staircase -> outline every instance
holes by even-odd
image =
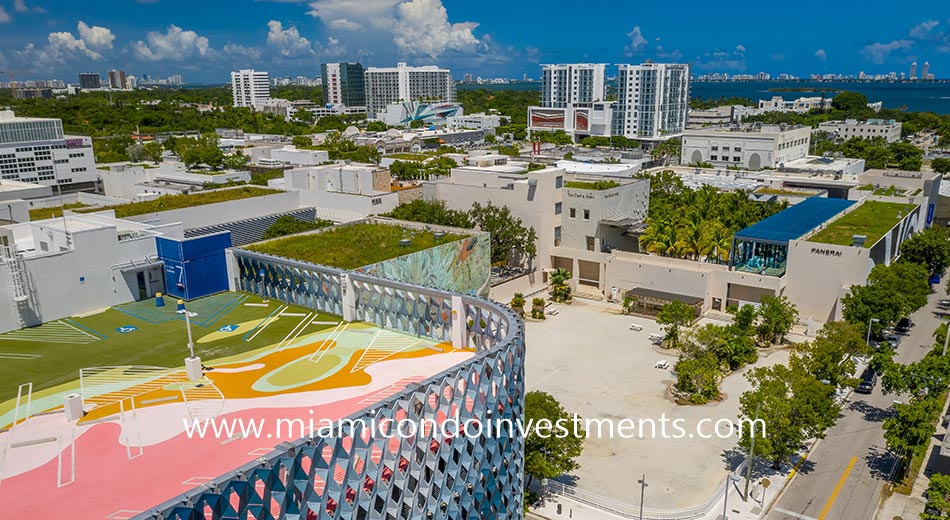
[[[13,246],[0,246],[0,260],[7,275],[7,283],[11,297],[14,302],[23,302],[29,299],[23,274],[20,262]]]

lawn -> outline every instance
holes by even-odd
[[[311,234],[294,236],[246,246],[249,250],[298,260],[311,263],[346,269],[355,269],[407,254],[430,248],[439,244],[458,240],[463,237],[447,233],[438,241],[431,232],[378,223],[360,223]],[[411,241],[408,246],[402,246],[399,241],[408,237]]]
[[[22,383],[33,382],[33,392],[79,379],[79,369],[89,367],[130,365],[172,367],[182,366],[188,353],[185,321],[180,316],[156,324],[153,300],[111,308],[98,314],[60,320],[37,327],[0,334],[0,403],[16,397],[17,387]],[[188,303],[188,308],[199,312],[191,321],[196,353],[205,362],[278,343],[299,323],[300,318],[276,319],[249,341],[244,341],[240,331],[249,330],[283,304],[273,300],[266,306],[245,306],[244,303],[260,304],[261,298],[243,293],[224,293]],[[239,325],[238,335],[209,342],[197,342],[202,337],[226,325]],[[175,300],[166,299],[167,313],[174,315]],[[307,309],[291,306],[284,312],[307,313]],[[119,333],[116,328],[134,326],[134,331]],[[338,321],[339,317],[321,316],[320,321]]]
[[[271,189],[245,186],[240,188],[214,191],[198,192],[192,194],[164,195],[152,200],[113,206],[108,206],[77,210],[81,213],[85,213],[110,209],[114,210],[117,218],[122,218],[132,216],[191,207],[256,197],[281,193],[281,191]]]
[[[417,161],[421,162],[429,158],[431,156],[426,154],[418,153],[393,153],[385,156],[385,158],[388,158],[400,160]]]
[[[852,245],[852,235],[866,235],[865,247],[870,247],[899,222],[902,217],[907,215],[916,205],[908,204],[874,201],[868,201],[849,213],[831,223],[824,229],[813,236],[808,240],[815,242],[842,245]]]
[[[605,190],[615,188],[621,186],[618,182],[610,180],[601,180],[590,182],[578,181],[567,181],[563,184],[565,188],[592,190]]]
[[[62,209],[68,210],[77,210],[83,208],[89,207],[89,205],[77,202],[75,203],[65,204],[61,209],[59,206],[44,208],[37,208],[29,210],[30,220],[32,221],[43,220],[62,216]]]

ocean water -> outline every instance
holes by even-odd
[[[950,82],[909,83],[859,82],[829,82],[825,83],[805,82],[781,82],[777,81],[761,82],[701,82],[693,81],[691,85],[691,96],[705,98],[732,97],[746,97],[754,101],[780,96],[784,99],[795,99],[799,97],[821,96],[822,89],[828,91],[825,96],[832,97],[835,91],[855,91],[864,94],[870,102],[882,101],[886,108],[905,108],[910,111],[930,111],[940,114],[950,114]],[[481,85],[459,84],[457,89],[520,90],[531,90],[540,91],[540,82],[514,83],[506,85]],[[769,89],[791,88],[800,90],[788,92],[776,92]]]

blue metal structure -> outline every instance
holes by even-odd
[[[180,240],[156,236],[157,252],[165,267],[165,294],[186,300],[190,300],[229,290],[225,250],[231,246],[231,237],[229,232],[218,233]]]
[[[787,244],[791,240],[797,239],[809,232],[855,203],[851,200],[811,197],[801,202],[756,223],[736,233],[734,238],[757,241]]]

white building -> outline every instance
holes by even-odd
[[[338,163],[286,170],[283,179],[273,183],[273,186],[291,190],[299,190],[300,202],[301,206],[314,207],[319,218],[342,222],[357,220],[391,211],[401,202],[399,192],[391,191],[391,177],[388,170],[374,165],[353,163],[347,164]]]
[[[744,130],[719,129],[713,128],[688,130],[683,134],[681,159],[684,164],[709,163],[718,167],[728,166],[754,170],[777,167],[793,160],[805,157],[808,153],[810,140],[810,127],[797,127],[787,128],[776,125],[763,125]]]
[[[10,110],[0,110],[0,180],[14,180],[51,186],[57,185],[79,189],[95,187],[97,176],[91,138],[82,136],[68,136],[64,134],[61,119],[18,117]]]
[[[433,66],[411,67],[401,61],[397,66],[388,68],[374,67],[366,68],[364,74],[367,111],[372,116],[386,108],[390,103],[406,101],[425,101],[431,103],[455,101],[455,87],[450,70]]]
[[[548,108],[564,108],[574,105],[590,107],[595,102],[605,101],[605,70],[606,64],[579,63],[577,64],[548,64],[542,65],[541,89],[541,107]]]
[[[528,127],[529,137],[532,132],[542,131],[549,132],[562,130],[576,139],[588,136],[596,136],[607,137],[611,136],[612,122],[614,118],[614,101],[592,103],[590,106],[584,106],[571,104],[565,107],[558,108],[528,107]]]
[[[833,135],[837,138],[845,140],[856,137],[864,139],[869,139],[879,137],[889,143],[899,141],[902,133],[902,123],[894,120],[870,119],[863,121],[852,119],[841,121],[828,121],[819,124],[819,130]]]
[[[268,73],[263,71],[256,71],[252,69],[244,69],[231,73],[231,82],[234,107],[250,107],[255,108],[263,104],[270,99],[270,85]]]
[[[807,112],[813,109],[830,109],[832,106],[832,98],[827,98],[819,96],[809,97],[802,97],[792,100],[786,100],[780,96],[774,96],[769,100],[759,100],[759,113],[777,111],[785,112],[789,111],[801,113]]]
[[[614,107],[613,126],[613,135],[620,135],[628,138],[647,140],[666,139],[682,134],[685,128],[689,103],[689,64],[670,64],[646,63],[639,65],[618,65],[617,84],[617,101]]]
[[[501,116],[496,114],[477,113],[473,114],[461,114],[449,117],[447,120],[448,127],[453,130],[468,129],[482,130],[490,134],[495,134],[495,129],[501,126]]]
[[[287,145],[282,148],[270,150],[270,159],[285,164],[299,166],[315,166],[329,161],[329,155],[328,151],[322,150],[310,150],[298,149],[292,145]]]

